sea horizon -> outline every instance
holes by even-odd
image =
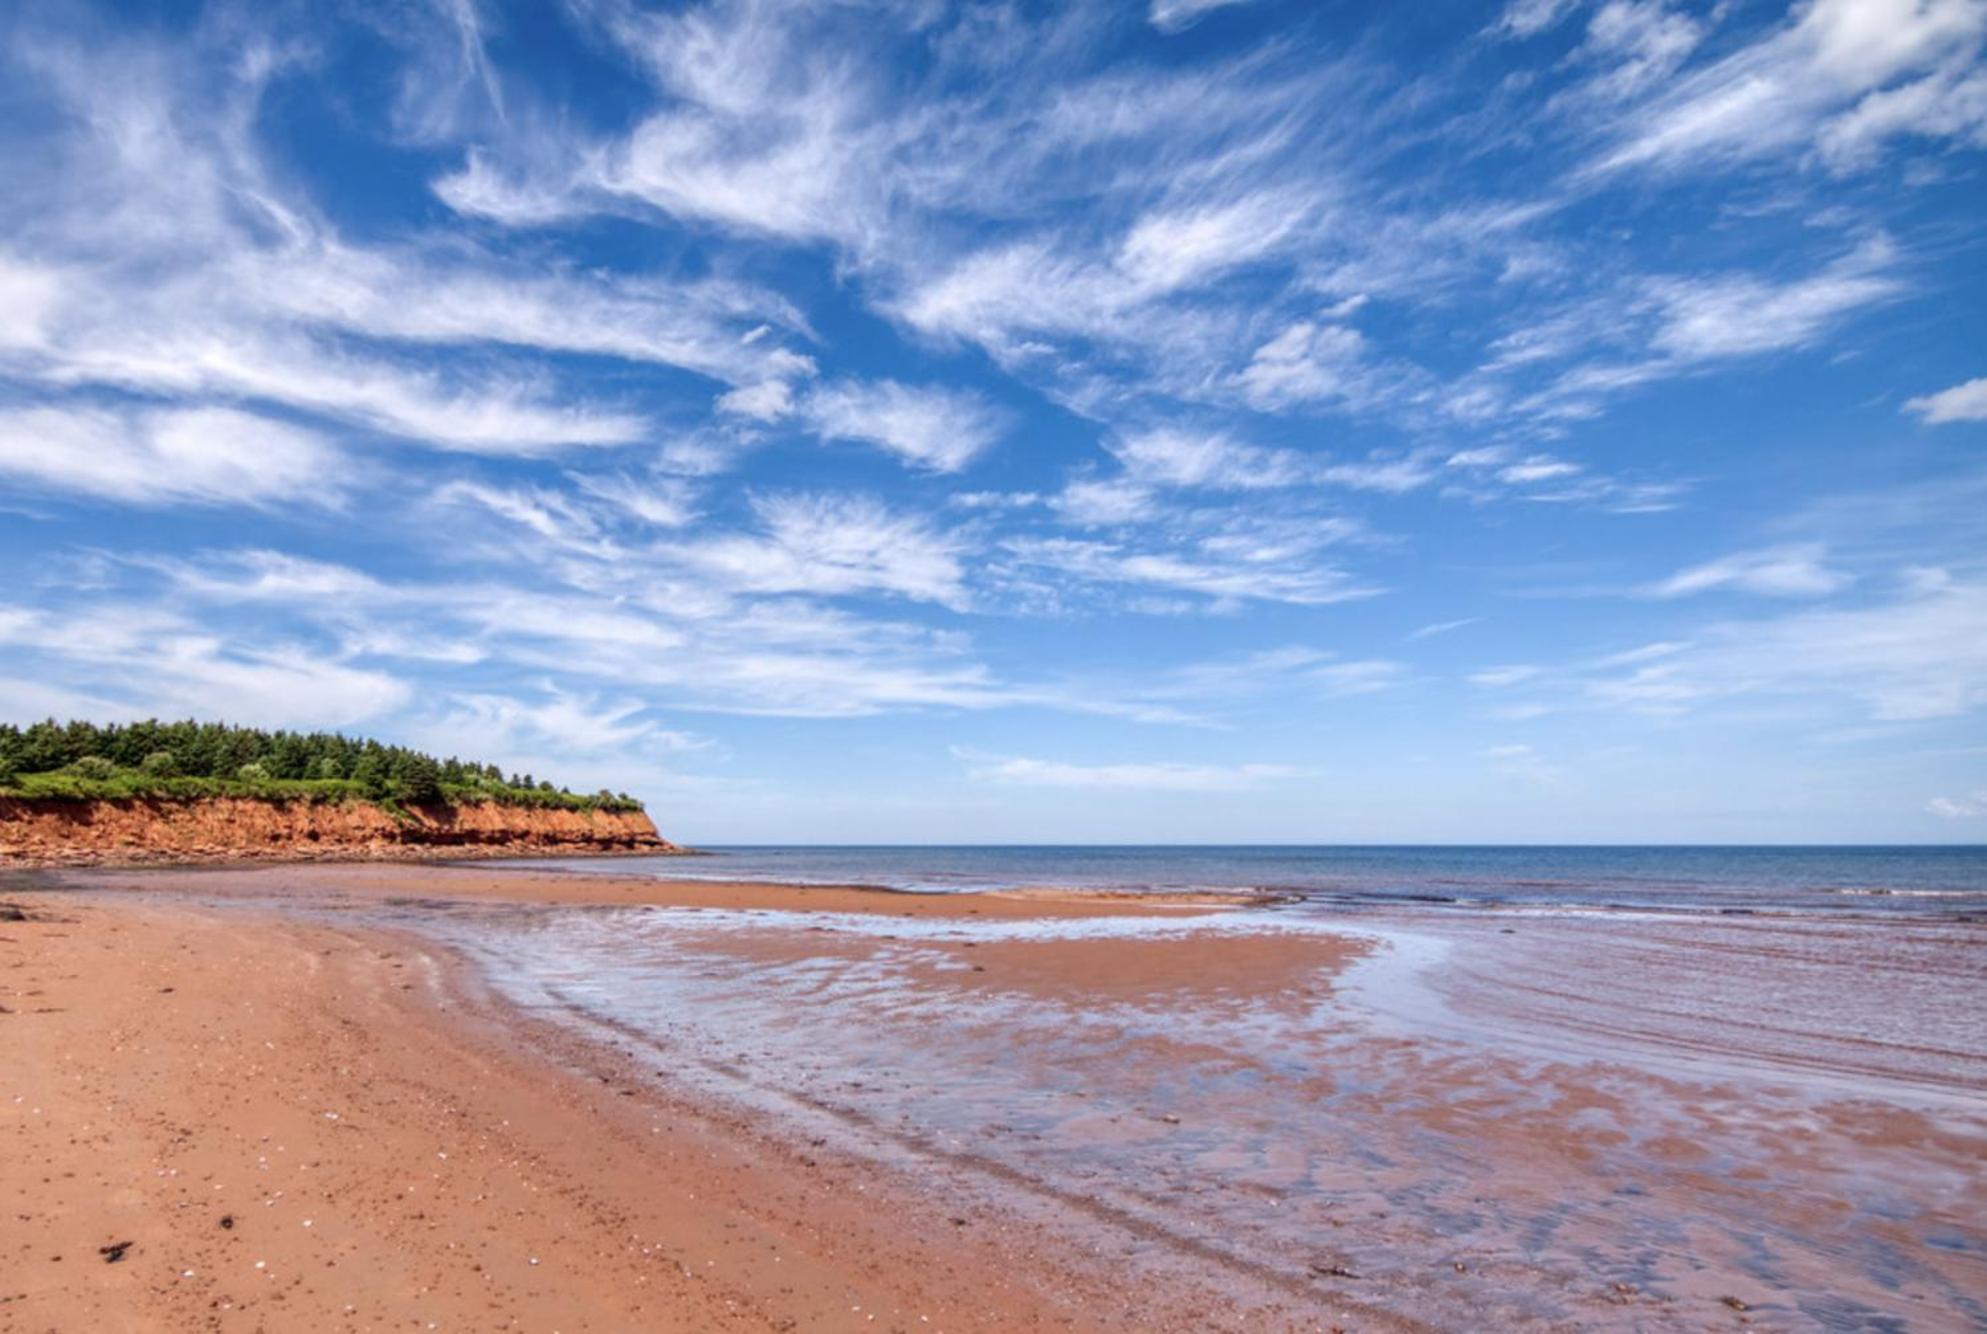
[[[1259,841],[1243,842],[1141,842],[1093,841],[1033,842],[1018,841],[894,842],[766,841],[682,845],[674,856],[726,851],[799,848],[868,849],[1199,849],[1214,850],[1259,848],[1316,850],[1419,849],[1490,849],[1513,850],[1758,849],[1762,850],[1845,849],[1905,850],[1920,849],[1987,849],[1987,842],[1686,842],[1582,842],[1578,841],[1500,842],[1433,841],[1357,842]]]

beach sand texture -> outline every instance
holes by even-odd
[[[1870,1244],[1909,1251],[1930,1228],[1949,1252],[1896,1268],[1896,1301],[1924,1328],[1965,1328],[1980,1287],[1980,1117],[1863,1103],[1815,1104],[1800,1116],[1725,1088],[1431,1050],[1411,1038],[1346,1024],[1295,1074],[1220,1034],[1314,1027],[1378,946],[1370,933],[1222,931],[1131,935],[1156,915],[1139,899],[1036,893],[947,897],[445,867],[359,866],[65,875],[62,889],[0,893],[26,920],[0,922],[0,1329],[1364,1329],[1462,1327],[1474,1308],[1501,1327],[1803,1328],[1886,1300],[1849,1245],[1838,1291],[1820,1252],[1778,1254],[1779,1232],[1757,1231],[1758,1266],[1726,1254],[1755,1204],[1791,1234],[1865,1227],[1861,1205],[1830,1196],[1848,1172],[1924,1190]],[[704,993],[721,1029],[641,1025],[588,1006],[530,1003],[528,970],[503,981],[505,952],[567,928],[625,935],[631,904],[665,915],[677,990],[654,998],[657,1014]],[[1033,1024],[1044,1015],[1112,1023],[1109,1046],[1060,1046]],[[1160,909],[1161,926],[1248,917],[1212,899]],[[1300,1081],[1306,1124],[1263,1129]],[[834,1084],[792,1073],[793,1049],[817,1053]],[[1185,1015],[1210,1025],[1155,1033],[1136,1017]],[[1492,1239],[1551,1218],[1559,1234]]]

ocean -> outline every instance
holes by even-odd
[[[1987,846],[1638,846],[941,846],[713,846],[703,856],[570,861],[559,864],[572,870],[681,879],[870,885],[915,892],[967,892],[1043,886],[1136,891],[1264,890],[1321,904],[1409,903],[1548,908],[1635,908],[1692,913],[1797,912],[1940,916],[1987,913]]]

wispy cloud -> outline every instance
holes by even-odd
[[[1316,539],[1294,542],[1270,536],[1254,538],[1245,533],[1206,536],[1183,550],[1153,550],[1106,541],[1071,538],[1022,538],[1001,543],[1007,558],[1016,570],[1043,572],[1080,584],[1144,587],[1210,599],[1219,605],[1250,601],[1319,606],[1376,596],[1380,589],[1361,582],[1340,567],[1318,560]]]
[[[1635,167],[1669,170],[1730,163],[1783,152],[1815,150],[1830,166],[1841,169],[1867,164],[1884,140],[1903,134],[1960,137],[1982,133],[1981,109],[1955,115],[1969,100],[1962,90],[1987,30],[1987,11],[1972,0],[1906,0],[1878,5],[1861,0],[1815,0],[1797,9],[1790,22],[1675,82],[1648,102],[1626,111],[1596,165],[1601,171]]]
[[[1291,450],[1268,450],[1236,442],[1219,433],[1193,432],[1174,427],[1127,434],[1108,445],[1130,478],[1149,485],[1243,490],[1266,489],[1293,485],[1305,479],[1310,469],[1304,457]]]
[[[1987,377],[1980,377],[1932,394],[1913,398],[1904,403],[1905,411],[1918,415],[1927,424],[1937,425],[1956,422],[1987,421]]]
[[[302,643],[229,644],[227,638],[183,617],[146,608],[110,605],[60,612],[0,607],[0,644],[18,649],[58,671],[87,668],[92,694],[129,701],[151,713],[212,717],[277,726],[348,726],[405,705],[413,695],[407,681],[382,671],[328,661]]]
[[[500,259],[464,245],[354,246],[269,169],[248,125],[265,87],[285,66],[263,51],[199,82],[188,71],[216,64],[209,51],[148,51],[108,44],[90,54],[29,35],[22,39],[14,72],[49,95],[56,118],[6,214],[16,252],[0,258],[0,290],[17,299],[0,332],[13,372],[56,386],[101,385],[171,397],[223,398],[272,404],[449,449],[505,454],[634,441],[649,430],[642,414],[570,392],[542,367],[436,366],[420,347],[494,345],[539,352],[598,354],[661,363],[734,384],[810,374],[813,362],[771,340],[741,338],[751,327],[793,324],[792,310],[765,294],[713,280],[678,284],[634,274],[619,282]]]
[[[1409,633],[1406,638],[1411,641],[1416,641],[1444,635],[1480,622],[1484,619],[1477,616],[1430,623],[1422,626]]]
[[[1800,544],[1736,553],[1685,569],[1649,587],[1646,592],[1653,597],[1672,598],[1719,590],[1732,590],[1779,598],[1814,598],[1837,592],[1848,585],[1851,577],[1826,565],[1826,550],[1818,544]]]
[[[1207,14],[1216,10],[1250,2],[1252,0],[1152,0],[1148,15],[1150,23],[1162,32],[1172,33],[1181,31],[1197,22]]]
[[[335,504],[352,481],[355,465],[319,434],[282,422],[221,408],[128,410],[82,407],[43,407],[0,411],[0,472],[20,485],[144,506],[183,504],[210,505]]]
[[[1844,314],[1897,295],[1904,285],[1891,271],[1896,259],[1893,245],[1881,237],[1861,245],[1814,275],[1778,283],[1751,276],[1654,280],[1646,289],[1658,312],[1653,344],[1683,364],[1771,352],[1807,345]]]
[[[1942,796],[1932,798],[1927,803],[1927,809],[1933,814],[1949,820],[1960,820],[1980,818],[1987,815],[1987,788],[1957,798]]]
[[[976,393],[932,387],[916,387],[887,380],[865,383],[849,381],[825,384],[810,392],[799,409],[806,421],[825,438],[867,442],[901,457],[911,465],[939,472],[959,471],[997,439],[1002,428],[1003,415]]]
[[[1510,664],[1481,669],[1470,674],[1467,678],[1472,685],[1489,688],[1500,688],[1520,684],[1536,677],[1541,673],[1538,667],[1525,664]]]
[[[1987,585],[1934,572],[1924,572],[1887,598],[1854,607],[1810,610],[1768,618],[1718,621],[1699,626],[1687,640],[1667,642],[1585,663],[1531,670],[1521,677],[1500,677],[1493,683],[1517,687],[1543,709],[1601,709],[1660,716],[1679,716],[1717,707],[1820,710],[1846,706],[1865,719],[1899,724],[1958,717],[1987,705]]]
[[[1581,0],[1508,0],[1497,20],[1496,28],[1506,34],[1519,39],[1530,38],[1555,26],[1580,4]]]
[[[759,533],[690,540],[658,550],[730,588],[750,593],[804,593],[825,595],[875,591],[958,607],[965,599],[959,544],[918,518],[894,513],[868,497],[808,494],[783,494],[758,498],[753,505],[762,526]]]
[[[1191,793],[1238,792],[1308,777],[1312,771],[1301,767],[1261,763],[1217,765],[1170,762],[1144,762],[1088,764],[986,754],[968,749],[954,748],[953,755],[969,764],[968,777],[973,781],[1006,786]]]

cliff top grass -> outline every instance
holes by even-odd
[[[504,775],[498,766],[447,758],[341,734],[273,731],[191,721],[99,725],[83,721],[60,723],[51,719],[24,727],[0,723],[0,797],[71,801],[152,799],[185,800],[230,797],[278,801],[369,801],[389,807],[484,802],[524,808],[627,812],[642,810],[642,803],[628,794],[605,791],[584,795],[525,774]]]

